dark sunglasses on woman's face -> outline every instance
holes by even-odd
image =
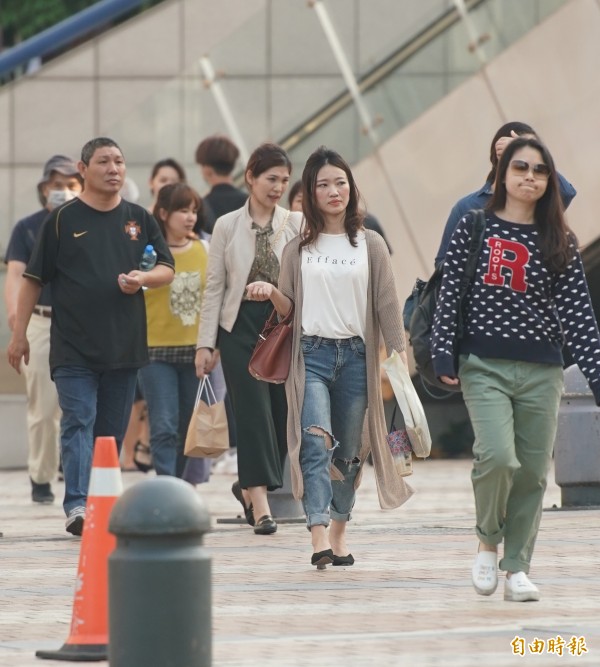
[[[543,178],[548,177],[550,173],[549,167],[543,163],[531,164],[523,160],[515,159],[510,162],[510,166],[515,173],[523,174],[527,173],[531,170],[534,177]]]

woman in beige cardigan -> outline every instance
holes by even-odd
[[[248,372],[248,363],[260,333],[273,308],[271,304],[250,299],[245,293],[247,283],[258,280],[273,285],[278,281],[281,254],[286,243],[298,233],[302,214],[289,212],[277,205],[287,188],[291,170],[290,158],[280,146],[264,143],[254,151],[249,160],[245,174],[250,196],[244,207],[216,220],[210,246],[207,280],[200,317],[196,357],[196,371],[199,378],[213,369],[220,355],[228,393],[231,398],[236,426],[239,482],[235,482],[231,490],[243,506],[247,520],[257,534],[272,534],[278,529],[270,511],[266,491],[282,487],[282,471],[287,451],[286,434],[287,406],[284,387],[255,380]]]
[[[294,495],[302,499],[313,546],[311,564],[321,569],[328,564],[349,566],[355,562],[346,542],[346,528],[354,503],[364,461],[372,453],[381,507],[387,508],[399,507],[413,492],[397,474],[387,443],[379,376],[378,342],[380,330],[389,353],[395,348],[406,361],[402,321],[387,247],[379,234],[363,228],[359,204],[359,194],[349,167],[337,153],[322,147],[309,156],[302,176],[305,225],[303,233],[288,244],[284,252],[278,289],[261,281],[248,285],[248,293],[255,299],[270,299],[280,315],[295,305],[292,361],[286,386],[288,401],[288,440]]]

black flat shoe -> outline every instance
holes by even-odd
[[[252,504],[247,506],[244,499],[239,481],[235,481],[232,486],[231,489],[234,496],[240,503],[242,505],[247,523],[251,526],[255,526],[255,521]]]
[[[152,455],[150,447],[140,441],[135,443],[133,459],[135,465],[139,471],[146,473],[153,469]]]
[[[254,533],[260,535],[267,535],[275,533],[277,530],[277,524],[271,515],[264,515],[257,521],[254,527]]]
[[[341,556],[333,555],[333,566],[352,566],[355,562],[354,558],[351,553],[346,556]]]
[[[311,557],[311,565],[316,566],[318,570],[325,569],[326,565],[334,563],[334,557],[332,549],[327,549],[322,551],[313,553]]]

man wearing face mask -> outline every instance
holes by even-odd
[[[58,469],[59,455],[59,422],[60,414],[56,389],[50,377],[49,356],[51,315],[52,310],[50,287],[46,286],[42,291],[33,312],[27,331],[30,347],[30,360],[28,365],[23,365],[28,400],[27,417],[29,449],[28,466],[32,489],[32,501],[39,503],[50,503],[54,501],[51,483]],[[31,256],[34,245],[43,221],[53,209],[77,196],[82,191],[82,182],[75,163],[68,156],[54,155],[45,164],[42,178],[38,184],[38,196],[43,208],[17,222],[12,232],[4,260],[7,265],[7,272],[5,284],[5,299],[9,329],[13,330],[17,307],[17,300],[25,268]]]

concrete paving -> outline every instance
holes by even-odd
[[[502,581],[493,597],[477,597],[470,584],[470,568],[476,545],[473,530],[473,505],[467,460],[433,460],[415,463],[415,472],[410,481],[418,493],[398,511],[380,511],[371,469],[367,469],[349,532],[349,543],[356,560],[354,567],[316,571],[310,564],[311,547],[306,529],[300,524],[282,524],[275,536],[254,536],[251,527],[216,521],[234,517],[240,509],[230,491],[233,476],[217,475],[198,490],[210,508],[214,528],[205,540],[213,565],[213,666],[218,667],[396,667],[450,667],[534,665],[589,665],[600,666],[600,510],[556,510],[551,507],[560,504],[560,489],[550,482],[531,577],[541,590],[541,602],[511,603],[503,601]],[[36,649],[57,649],[68,638],[80,541],[66,534],[60,503],[48,507],[31,504],[26,471],[0,471],[0,530],[4,535],[0,540],[0,667],[21,667],[53,663],[35,658]],[[124,473],[125,487],[144,479],[142,473]],[[59,482],[54,487],[60,498],[63,490]]]

